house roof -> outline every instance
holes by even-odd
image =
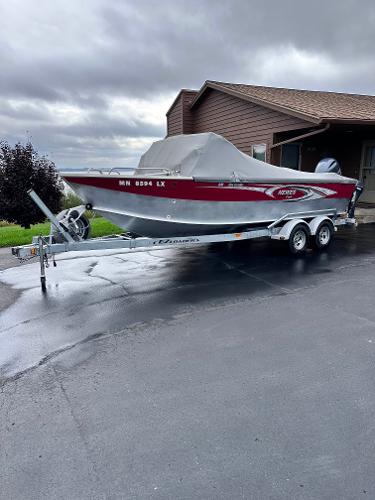
[[[293,115],[314,123],[375,123],[375,96],[343,93],[304,90],[248,85],[214,81],[206,81],[191,103],[191,107],[195,106],[207,89],[211,88],[222,91],[243,99],[289,114]]]

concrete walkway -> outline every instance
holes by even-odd
[[[355,214],[357,221],[360,224],[373,223],[375,222],[375,207],[368,204],[366,205],[360,206],[356,208]]]

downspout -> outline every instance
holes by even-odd
[[[330,123],[327,123],[324,127],[317,130],[312,131],[308,133],[291,138],[272,145],[271,144],[270,149],[286,144],[315,135],[322,133],[326,131],[330,128]]]

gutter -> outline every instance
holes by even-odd
[[[270,146],[270,149],[286,144],[315,135],[322,133],[326,131],[330,128],[331,123],[327,123],[326,126],[317,130],[294,137],[277,143]]]

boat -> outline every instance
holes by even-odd
[[[213,133],[204,133],[169,137],[153,143],[140,160],[138,167],[130,173],[124,169],[114,168],[107,171],[62,172],[61,176],[76,194],[83,200],[87,207],[134,235],[153,237],[183,236],[234,232],[249,228],[267,225],[282,218],[286,220],[295,217],[298,213],[329,210],[339,216],[346,213],[357,186],[357,180],[340,175],[339,170],[331,171],[338,162],[326,161],[313,173],[278,167],[253,158],[241,152],[231,143],[221,136]]]

